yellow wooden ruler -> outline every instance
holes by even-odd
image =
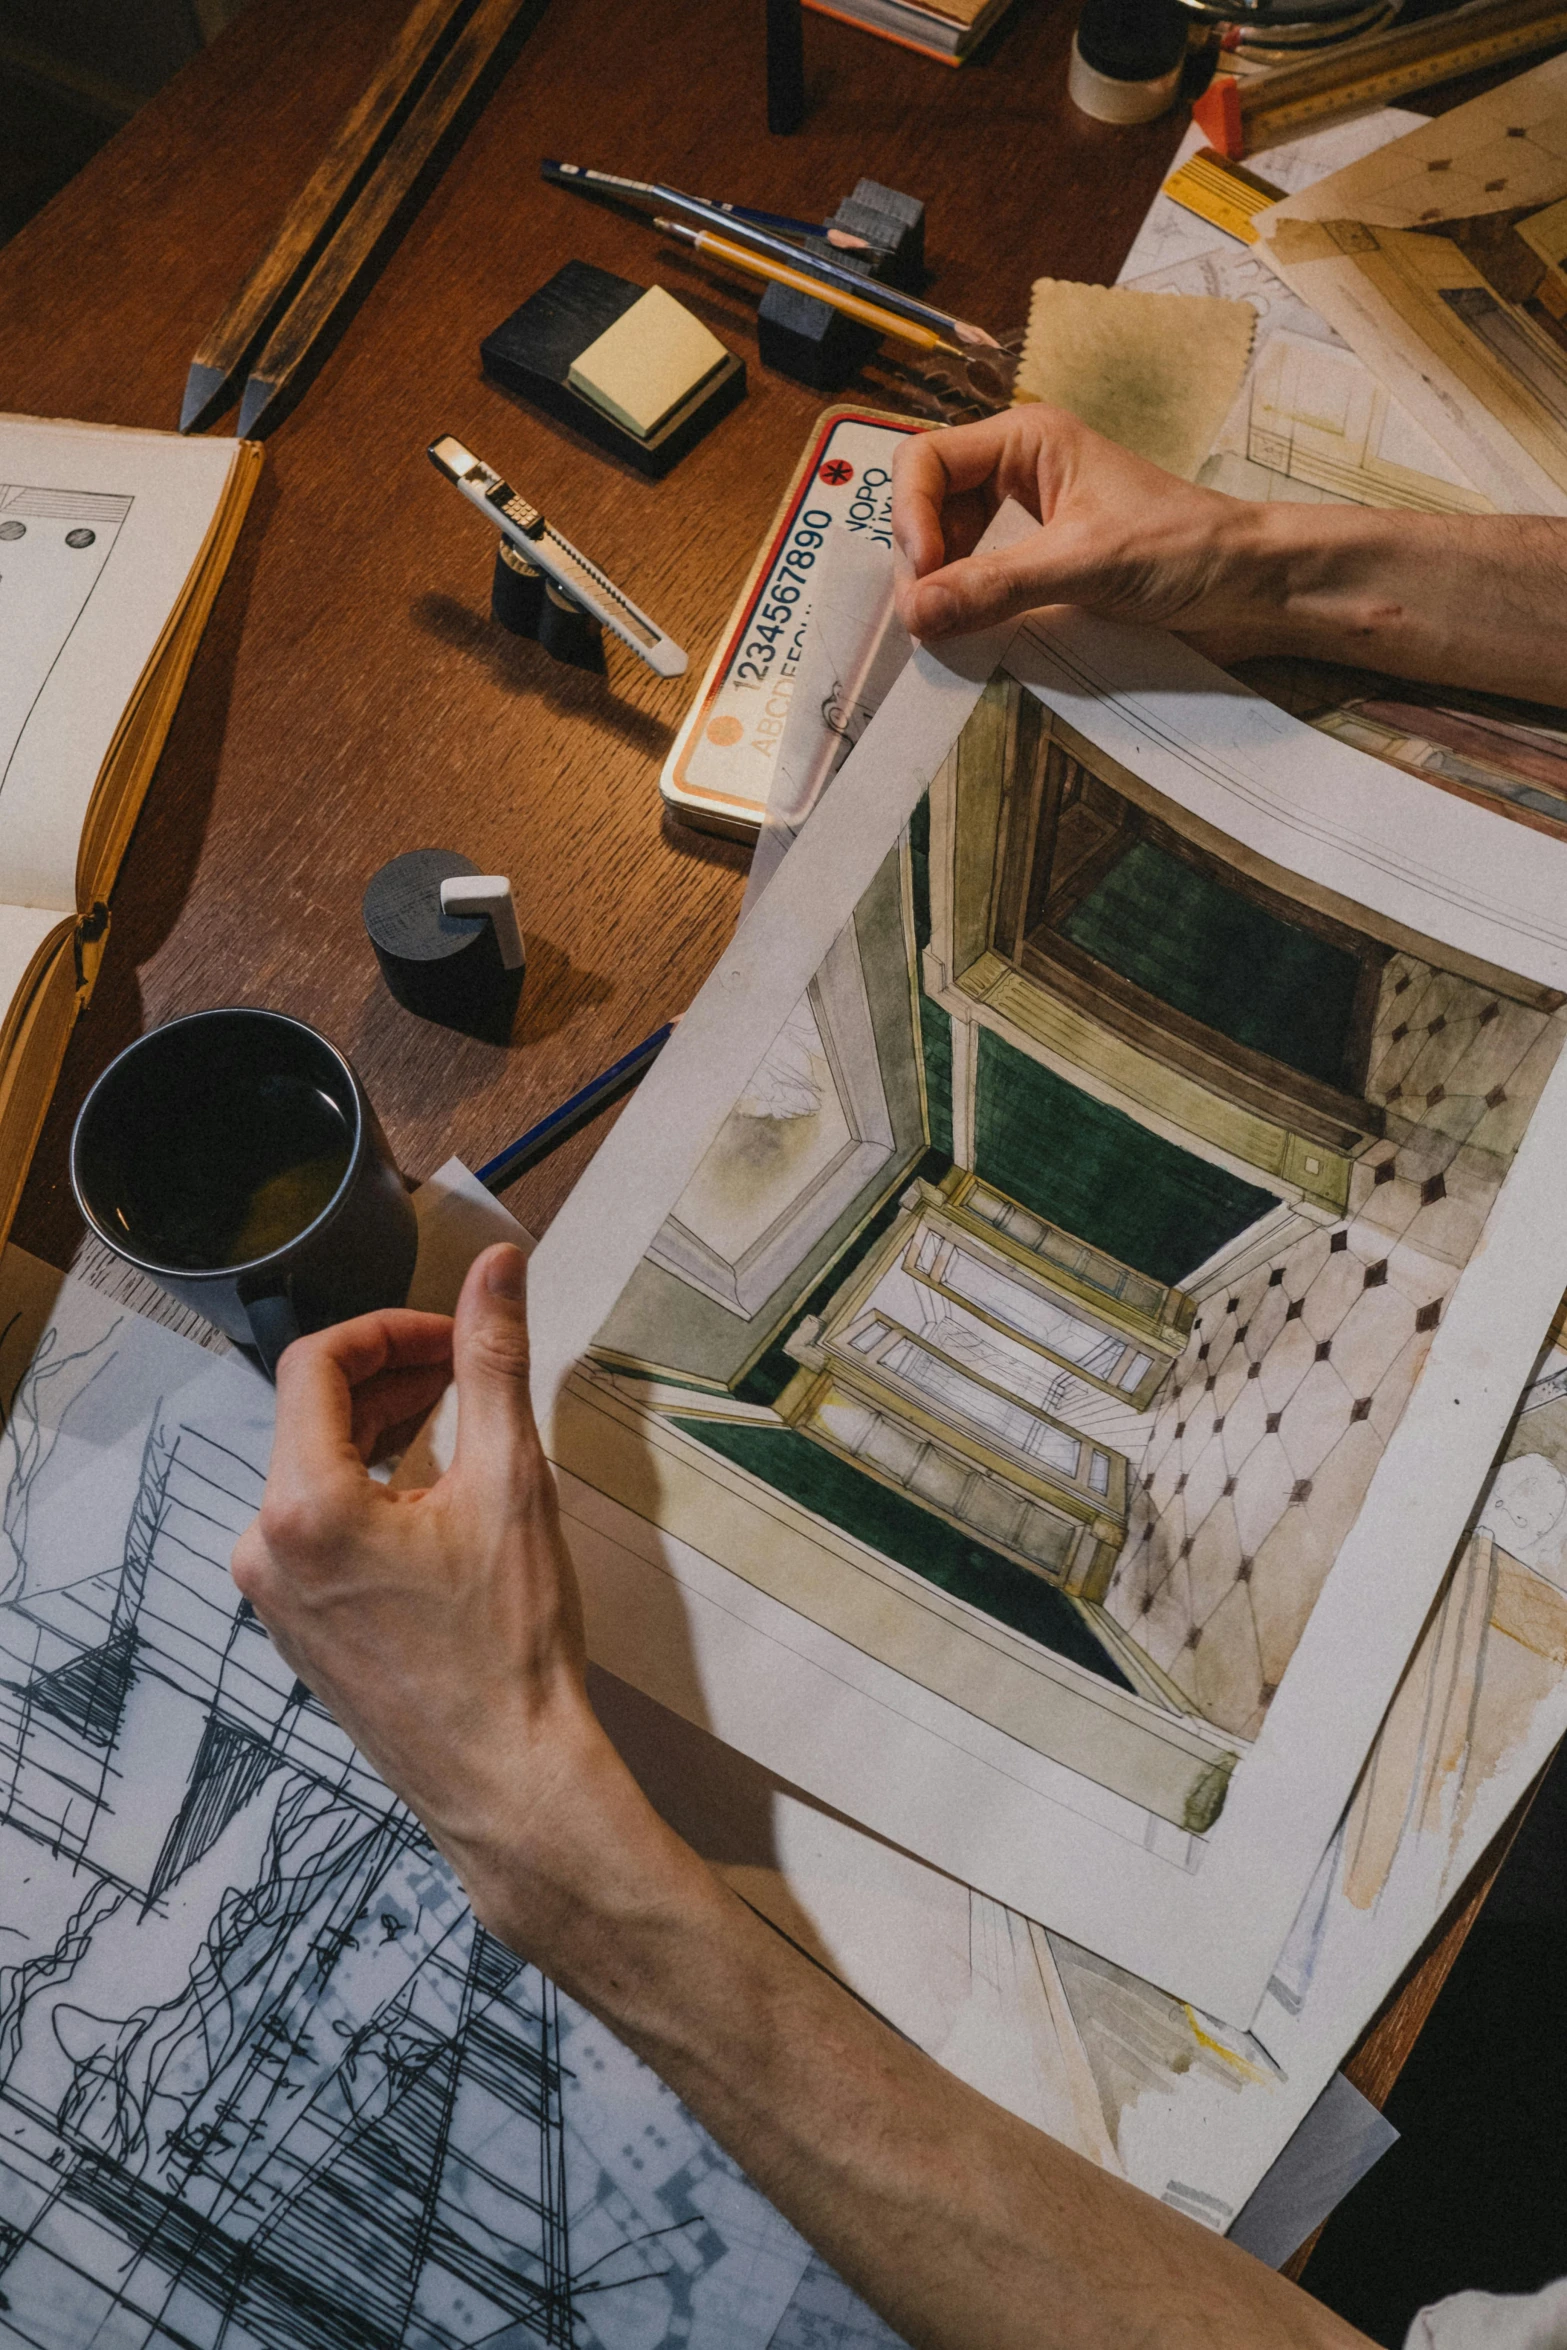
[[[1177,204],[1230,235],[1246,243],[1258,242],[1257,215],[1281,199],[1285,192],[1207,146],[1183,164],[1164,182],[1162,193]]]

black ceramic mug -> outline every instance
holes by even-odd
[[[416,1214],[377,1118],[352,1065],[325,1038],[299,1020],[268,1011],[225,1007],[177,1019],[136,1040],[101,1073],[78,1115],[71,1143],[71,1177],[78,1204],[91,1229],[112,1249],[239,1342],[256,1349],[269,1375],[292,1338],[358,1314],[404,1303],[417,1255]]]

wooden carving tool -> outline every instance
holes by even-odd
[[[236,386],[236,380],[389,135],[395,119],[472,0],[417,0],[375,77],[343,121],[321,161],[284,216],[268,248],[200,344],[190,364],[179,428],[187,433],[209,420]]]
[[[286,395],[332,315],[355,281],[525,4],[536,9],[542,0],[479,0],[345,214],[273,332],[246,383],[237,429],[241,437],[253,435],[264,416]]]

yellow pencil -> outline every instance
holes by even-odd
[[[880,334],[893,336],[926,350],[938,351],[965,360],[974,355],[930,328],[860,297],[844,292],[818,278],[736,244],[718,235],[667,219],[658,219],[654,225],[703,255],[767,281],[787,286],[846,314]]]

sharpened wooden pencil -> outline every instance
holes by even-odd
[[[789,266],[716,235],[680,222],[658,218],[655,227],[705,256],[729,267],[809,296],[839,311],[883,335],[962,359],[976,355],[931,327],[886,308],[875,300],[849,293],[808,273],[805,269]],[[874,280],[866,280],[868,292],[876,291]]]
[[[479,0],[336,229],[270,337],[245,386],[237,429],[241,438],[253,434],[269,410],[281,402],[308,359],[313,346],[382,237],[524,6],[536,11],[543,0]]]
[[[375,77],[343,121],[317,167],[284,216],[268,248],[198,347],[189,370],[178,429],[187,433],[209,420],[238,388],[238,379],[368,168],[372,168],[398,114],[472,0],[417,0]]]

